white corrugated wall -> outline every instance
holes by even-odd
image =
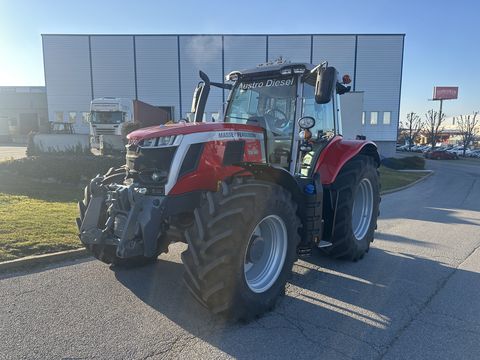
[[[345,74],[349,74],[353,80],[355,61],[355,36],[353,35],[343,36],[329,35],[313,36],[313,53],[312,60],[313,64],[318,64],[327,60],[329,65],[334,67],[338,70],[340,79]]]
[[[312,62],[316,64],[325,59],[339,70],[340,75],[347,73],[356,78],[355,90],[365,92],[364,108],[367,113],[367,123],[363,128],[365,135],[374,140],[396,140],[402,65],[403,35],[195,35],[135,35],[135,54],[134,52],[134,35],[90,35],[92,70],[90,74],[89,35],[44,35],[43,39],[49,118],[53,121],[55,111],[64,111],[66,116],[69,111],[88,111],[92,95],[90,77],[93,77],[93,93],[94,97],[109,96],[136,98],[158,106],[174,106],[176,118],[183,117],[190,109],[193,91],[199,80],[198,70],[204,70],[214,82],[222,82],[225,74],[231,71],[254,67],[260,63],[281,57],[290,61]],[[222,110],[222,102],[229,94],[213,87],[206,111],[210,114]],[[368,125],[370,111],[379,111],[378,125]],[[383,111],[392,111],[391,125],[382,124]]]
[[[138,99],[147,103],[157,106],[173,106],[175,111],[175,118],[180,118],[179,93],[177,40],[177,36],[135,36],[136,54],[136,61],[137,81]]]
[[[364,91],[364,111],[366,111],[366,123],[364,127],[364,135],[373,140],[383,140],[396,141],[399,113],[399,101],[402,71],[403,36],[394,35],[390,36],[367,36],[358,35],[358,41],[357,50],[356,91]],[[378,112],[378,125],[370,125],[370,113],[373,111]],[[383,124],[383,113],[390,110],[392,113],[389,125]]]
[[[307,35],[296,36],[276,35],[268,35],[268,60],[271,61],[278,59],[280,56],[284,59],[293,62],[310,62],[311,50],[311,36]]]
[[[224,36],[224,69],[226,74],[235,70],[245,70],[254,67],[259,64],[266,62],[266,36],[260,36],[252,35],[250,36]]]
[[[194,89],[200,80],[199,75],[199,70],[205,72],[209,77],[211,81],[218,82],[222,82],[223,77],[222,66],[222,36],[180,36],[180,53],[181,75],[182,107],[183,115],[190,111]],[[206,111],[208,113],[222,111],[223,98],[221,89],[212,87],[208,100]],[[211,114],[206,115],[211,117]]]
[[[73,111],[80,113],[83,111],[89,111],[89,107],[91,99],[90,65],[88,36],[54,35],[42,36],[43,44],[45,79],[47,89],[48,115],[50,120],[54,121],[56,112],[63,112],[65,121],[67,120],[68,112]],[[82,132],[88,131],[88,124],[82,123],[81,116],[77,116],[77,131]]]
[[[133,43],[133,36],[108,36],[96,35],[91,37],[91,45],[92,67],[94,98],[106,96],[135,99],[135,77]]]

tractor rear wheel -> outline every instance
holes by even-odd
[[[379,211],[380,195],[380,184],[377,168],[372,157],[359,154],[344,165],[331,188],[337,193],[337,208],[333,227],[332,246],[322,249],[332,257],[348,259],[355,261],[361,259],[369,249],[371,243],[374,239],[374,232],[376,228]]]
[[[97,259],[107,264],[111,264],[120,267],[124,267],[126,268],[142,266],[156,261],[159,254],[155,256],[151,257],[139,256],[125,259],[119,258],[116,254],[116,246],[100,244],[89,244],[84,247]],[[107,173],[102,184],[106,185],[122,179],[125,170],[120,168],[115,170],[112,168]],[[86,185],[84,192],[83,204],[85,209],[87,208],[91,196],[90,185]],[[76,219],[81,223],[83,220],[81,211],[80,213],[80,217]],[[104,218],[103,223],[108,219]]]
[[[215,314],[219,314],[230,320],[242,320],[247,321],[273,308],[279,296],[284,293],[285,285],[296,259],[296,249],[300,240],[298,230],[300,226],[300,221],[296,214],[297,205],[292,199],[290,193],[281,186],[267,182],[250,179],[235,178],[231,184],[223,182],[219,191],[206,193],[203,203],[194,212],[194,224],[184,234],[189,247],[181,254],[185,269],[184,280],[192,295],[203,305]]]

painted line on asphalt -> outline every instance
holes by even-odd
[[[78,259],[86,257],[90,255],[85,248],[80,248],[82,249],[77,249],[58,252],[54,253],[30,256],[12,260],[3,262],[0,262],[0,273],[7,272],[12,272],[20,270],[28,270],[40,266],[49,265],[53,263],[69,260]]]

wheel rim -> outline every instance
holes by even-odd
[[[278,278],[282,270],[285,260],[287,250],[288,238],[286,226],[283,220],[278,215],[269,215],[261,220],[256,226],[250,237],[244,257],[244,274],[247,285],[254,293],[262,293],[270,289]]]
[[[352,227],[354,236],[358,240],[362,240],[365,236],[369,229],[373,211],[373,188],[371,182],[367,178],[363,178],[360,182],[356,192],[353,205],[352,216]]]

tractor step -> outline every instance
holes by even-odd
[[[312,252],[312,248],[310,247],[306,247],[302,248],[298,248],[297,250],[297,253],[300,258],[305,258],[310,257]]]
[[[332,243],[327,241],[321,240],[317,245],[318,248],[322,248],[329,247],[333,245]]]

